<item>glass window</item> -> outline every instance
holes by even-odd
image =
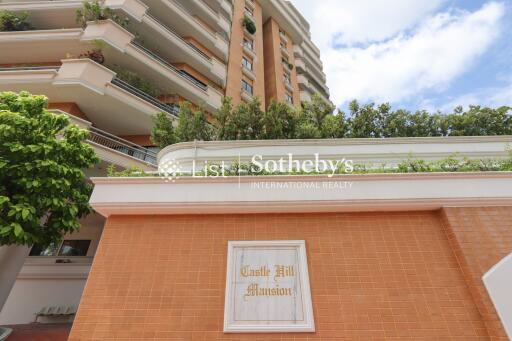
[[[91,240],[63,240],[65,241],[56,244],[52,242],[50,245],[46,246],[35,244],[31,249],[29,256],[44,256],[48,257],[63,256],[86,256],[91,242]]]
[[[290,94],[286,93],[285,96],[286,101],[291,104],[293,104],[293,98]]]
[[[33,246],[29,254],[29,256],[56,256],[58,252],[58,247],[60,244],[51,243],[50,245],[46,246],[39,245],[37,244],[33,245]]]
[[[253,86],[246,81],[244,80],[242,80],[242,90],[243,90],[250,94],[251,95],[253,95]]]
[[[253,69],[253,65],[252,61],[245,57],[243,57],[242,61],[242,65],[248,69],[251,70]]]
[[[89,247],[91,242],[91,240],[64,240],[62,244],[59,252],[59,256],[86,256]]]
[[[251,39],[245,38],[244,36],[243,42],[244,46],[250,49],[250,50],[254,50],[254,41]]]
[[[284,73],[284,79],[286,83],[291,84],[291,82],[290,75],[286,73]]]
[[[250,16],[254,16],[253,9],[248,6],[245,6],[245,10]]]

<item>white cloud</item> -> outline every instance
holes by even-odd
[[[502,3],[490,2],[474,12],[447,10],[441,13],[433,14],[445,0],[420,1],[402,0],[358,0],[331,0],[311,1],[305,5],[304,0],[294,0],[297,6],[306,13],[311,23],[314,41],[319,45],[333,100],[336,104],[341,105],[354,98],[362,100],[388,101],[393,102],[409,99],[425,90],[442,89],[449,85],[455,78],[465,72],[478,57],[482,55],[499,35],[500,23],[506,9]],[[338,43],[370,43],[362,47],[333,48],[332,41],[336,38]]]

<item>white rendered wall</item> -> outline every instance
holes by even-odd
[[[512,341],[512,253],[511,253],[496,265],[483,276],[483,280],[485,285],[497,311],[506,332]]]

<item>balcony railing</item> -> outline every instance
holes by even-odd
[[[20,66],[18,67],[0,67],[0,72],[3,71],[10,71],[29,70],[27,71],[34,70],[57,70],[61,67],[59,66]]]
[[[148,149],[123,139],[99,129],[90,126],[89,133],[89,141],[127,155],[145,162],[155,166],[157,165],[157,154],[154,152]]]
[[[160,20],[148,13],[146,13],[147,16],[159,24],[163,28],[171,34],[173,35],[177,38],[181,40],[185,43],[197,53],[210,62],[211,58],[209,56],[195,46],[189,42],[185,40],[178,34],[173,30],[160,21]]]
[[[174,116],[178,116],[180,110],[174,105],[166,104],[153,97],[142,91],[122,80],[118,78],[114,78],[111,82],[113,84],[150,103],[162,110]]]
[[[207,91],[207,85],[201,82],[180,70],[156,54],[139,43],[133,40],[132,44],[139,49],[150,56],[159,61],[185,79],[190,82],[197,87],[204,91]]]

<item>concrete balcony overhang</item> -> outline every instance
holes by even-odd
[[[89,22],[85,30],[73,29],[0,33],[0,46],[8,52],[0,55],[0,63],[29,63],[34,61],[47,62],[58,60],[71,53],[76,56],[96,47],[98,41],[103,41],[102,51],[109,65],[116,65],[135,72],[157,85],[160,92],[166,94],[178,94],[194,103],[200,105],[204,104],[207,111],[215,111],[221,104],[221,94],[211,87],[200,86],[184,76],[174,67],[141,46],[132,42],[134,37],[131,33],[125,30],[111,20],[97,22]],[[33,51],[19,57],[20,50]],[[37,56],[39,52],[43,56]]]
[[[185,40],[176,32],[149,14],[147,6],[138,0],[105,0],[104,5],[114,10],[124,12],[130,19],[130,29],[138,34],[148,47],[155,51],[158,51],[161,56],[174,63],[186,63],[221,86],[225,86],[227,69],[225,64],[215,58],[211,58]],[[44,29],[55,29],[58,22],[59,27],[76,28],[75,15],[76,10],[82,7],[83,2],[74,0],[58,0],[56,1],[45,1],[14,3],[0,3],[0,9],[15,11],[31,11],[30,19],[37,28]]]
[[[174,0],[146,0],[145,2],[149,7],[149,9],[153,16],[166,25],[174,28],[179,35],[183,37],[194,37],[198,42],[218,56],[222,61],[227,62],[229,53],[229,43],[219,35],[206,28],[200,21],[195,18],[184,8]]]
[[[307,37],[305,36],[304,32],[294,19],[294,14],[290,10],[284,1],[280,0],[266,0],[260,2],[261,6],[263,10],[263,23],[270,17],[274,17],[276,21],[280,23],[280,27],[284,29],[287,33],[287,34],[291,36],[292,40],[295,44],[299,44],[303,42]]]
[[[28,91],[34,94],[42,94],[47,96],[51,102],[74,102],[84,111],[92,122],[113,134],[120,135],[149,135],[153,125],[153,117],[163,109],[112,83],[115,73],[100,65],[88,59],[63,59],[61,67],[43,67],[35,69],[14,69],[10,70],[2,69],[0,73],[0,91]]]
[[[178,3],[186,8],[189,13],[198,17],[202,19],[206,24],[215,29],[224,33],[228,38],[231,33],[231,25],[229,21],[223,16],[218,13],[215,9],[206,2],[202,0],[178,0]]]
[[[113,164],[123,168],[136,167],[145,171],[156,171],[156,155],[145,148],[137,145],[129,141],[124,140],[109,133],[94,127],[91,122],[72,115],[64,111],[56,109],[50,110],[52,113],[69,116],[71,123],[76,125],[83,129],[88,130],[90,134],[88,142],[94,149],[98,157],[109,164]]]

